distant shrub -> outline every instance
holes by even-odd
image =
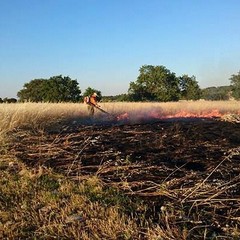
[[[13,98],[4,98],[2,101],[2,102],[1,101],[0,99],[0,103],[11,103],[16,103],[17,101],[17,99]]]

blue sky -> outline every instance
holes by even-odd
[[[21,89],[25,83],[33,79],[50,77],[61,74],[78,80],[82,93],[88,86],[101,90],[103,95],[113,95],[127,93],[130,81],[136,81],[140,67],[146,64],[155,65],[163,65],[178,76],[184,74],[195,75],[200,87],[230,85],[229,77],[233,74],[237,74],[240,69],[240,0],[106,0],[0,0],[0,97],[16,97],[16,93]]]

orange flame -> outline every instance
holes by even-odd
[[[118,116],[117,117],[118,122],[119,121],[124,120],[128,120],[129,118],[128,113],[124,113],[122,114]]]
[[[219,110],[215,109],[216,110],[206,111],[202,111],[198,113],[194,112],[190,112],[183,110],[180,111],[175,113],[170,114],[162,112],[154,111],[147,112],[143,113],[141,113],[131,116],[130,117],[128,113],[124,113],[117,116],[117,120],[120,121],[125,121],[130,120],[134,122],[138,122],[140,120],[156,120],[178,118],[218,118],[223,116],[225,114],[220,113]]]
[[[175,114],[172,115],[168,115],[164,118],[211,118],[220,117],[223,115],[218,111],[220,110],[213,110],[209,112],[206,112],[208,111],[197,113],[193,113],[185,111],[181,111]]]
[[[153,119],[162,119],[179,118],[212,118],[221,117],[223,114],[220,113],[219,110],[206,111],[198,113],[189,112],[182,110],[182,111],[172,114],[160,113],[153,111],[149,113],[149,117]]]

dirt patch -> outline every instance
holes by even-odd
[[[54,132],[44,132],[33,135],[29,134],[18,135],[16,143],[11,147],[16,156],[30,166],[45,165],[65,174],[75,180],[81,180],[93,174],[97,174],[105,184],[117,187],[129,195],[143,198],[149,206],[148,215],[156,222],[160,221],[159,216],[171,204],[175,206],[175,212],[176,221],[180,224],[190,224],[193,228],[200,225],[210,229],[214,234],[223,232],[230,235],[233,229],[239,228],[240,220],[240,128],[240,124],[211,119],[173,119],[141,124],[124,124],[118,125],[109,123],[92,125],[70,124]]]

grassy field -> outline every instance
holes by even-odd
[[[0,151],[1,155],[0,162],[0,239],[7,239],[140,239],[170,239],[188,240],[192,229],[172,224],[175,218],[174,213],[174,206],[170,206],[172,210],[161,209],[160,223],[156,224],[147,214],[147,207],[142,199],[125,195],[117,188],[107,186],[98,178],[97,174],[76,183],[63,174],[55,172],[51,169],[41,165],[31,168],[16,158],[11,149],[12,142],[20,141],[17,136],[23,134],[27,137],[31,135],[47,134],[47,130],[58,129],[67,124],[79,123],[90,124],[86,105],[65,103],[54,104],[50,103],[18,103],[16,104],[0,104],[0,140],[1,146]],[[101,103],[101,107],[111,115],[104,114],[100,111],[96,111],[95,119],[97,123],[112,121],[111,116],[121,116],[127,119],[127,123],[137,123],[143,120],[161,119],[173,117],[220,117],[240,114],[240,103],[236,101],[216,102],[196,101],[198,102],[156,103]],[[200,224],[201,234],[198,239],[222,239],[214,236],[209,238],[206,231],[207,227]],[[224,239],[239,239],[240,235],[239,225],[231,233],[232,238],[221,238]]]
[[[189,117],[193,116],[200,117],[204,116],[211,117],[219,117],[225,114],[240,114],[240,105],[239,101],[198,101],[194,102],[186,101],[181,102],[159,103],[118,103],[120,102],[112,103],[101,103],[101,108],[113,115],[119,115],[127,113],[129,118],[134,121],[143,118],[159,118],[159,119],[167,117]],[[43,129],[48,125],[53,125],[57,122],[60,122],[64,120],[73,120],[84,121],[88,115],[86,104],[66,103],[17,103],[15,104],[0,104],[0,134],[2,135],[7,132],[17,128],[26,127],[36,129]],[[96,110],[95,118],[104,120],[109,115],[106,115],[100,111]]]

